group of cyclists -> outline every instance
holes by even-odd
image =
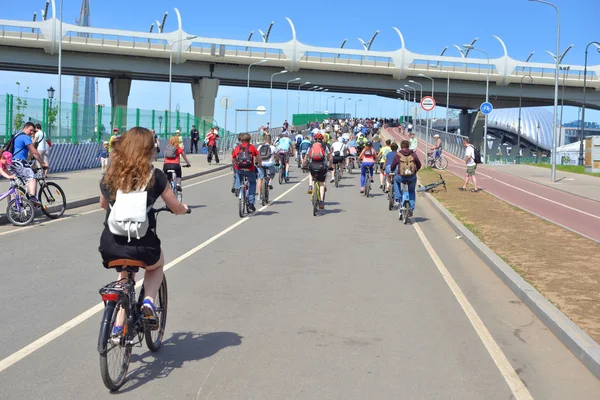
[[[255,212],[254,203],[264,197],[262,179],[269,179],[269,189],[273,188],[272,183],[278,167],[285,169],[285,181],[289,182],[290,159],[295,156],[301,169],[310,173],[307,193],[312,194],[314,180],[320,183],[320,199],[325,199],[327,172],[331,172],[330,183],[334,182],[337,165],[341,176],[346,171],[350,172],[356,165],[360,164],[360,194],[365,193],[365,185],[374,182],[374,171],[376,164],[379,168],[380,188],[386,193],[394,187],[395,200],[398,205],[402,195],[401,184],[407,182],[413,210],[414,205],[416,182],[416,173],[422,166],[410,141],[394,143],[390,140],[383,140],[378,131],[381,125],[378,121],[348,120],[325,121],[314,123],[305,135],[298,133],[294,135],[285,128],[274,141],[270,134],[264,134],[262,142],[256,146],[250,144],[250,135],[242,134],[238,139],[238,144],[232,152],[232,158],[236,176],[232,193],[239,196],[240,184],[239,174],[246,176],[249,183],[249,212]],[[388,178],[400,168],[405,168],[394,180]],[[320,201],[319,209],[324,210],[324,202]],[[258,188],[258,198],[254,195]],[[247,151],[251,156],[247,157]]]

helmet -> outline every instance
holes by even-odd
[[[374,144],[370,141],[368,141],[366,144],[367,147],[370,147]]]
[[[314,139],[317,140],[323,140],[324,138],[323,134],[319,132],[317,132],[316,134],[315,132]]]

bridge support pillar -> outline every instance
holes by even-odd
[[[462,109],[459,118],[460,133],[464,136],[468,136],[470,143],[477,147],[481,147],[483,139],[483,118],[480,122],[477,118],[478,116],[478,112],[469,113],[467,109]]]
[[[111,100],[111,122],[112,128],[117,127],[122,134],[127,130],[127,113],[128,97],[130,93],[131,85],[131,78],[120,78],[112,77],[109,82],[109,88]]]
[[[194,101],[194,113],[196,117],[212,119],[214,117],[215,101],[219,86],[219,79],[211,78],[201,78],[199,79],[195,79],[192,83],[192,93]]]

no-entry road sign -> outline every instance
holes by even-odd
[[[431,111],[435,108],[436,104],[435,100],[433,97],[429,96],[424,96],[421,100],[420,104],[422,109],[426,111]]]

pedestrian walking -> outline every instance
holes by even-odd
[[[108,164],[109,154],[108,150],[109,142],[104,140],[103,145],[97,156],[97,160],[99,157],[101,164],[101,172],[102,176],[104,176],[106,172]]]
[[[459,190],[466,191],[469,180],[473,180],[472,181],[474,188],[470,192],[478,192],[479,190],[477,186],[476,173],[477,164],[476,151],[474,146],[470,144],[469,140],[466,138],[463,139],[463,144],[465,147],[465,152],[466,172],[464,186]]]
[[[207,159],[209,166],[212,162],[213,154],[217,164],[219,164],[219,159],[217,146],[218,144],[218,139],[220,138],[218,133],[219,129],[218,127],[213,127],[209,132],[206,138],[207,146]]]

